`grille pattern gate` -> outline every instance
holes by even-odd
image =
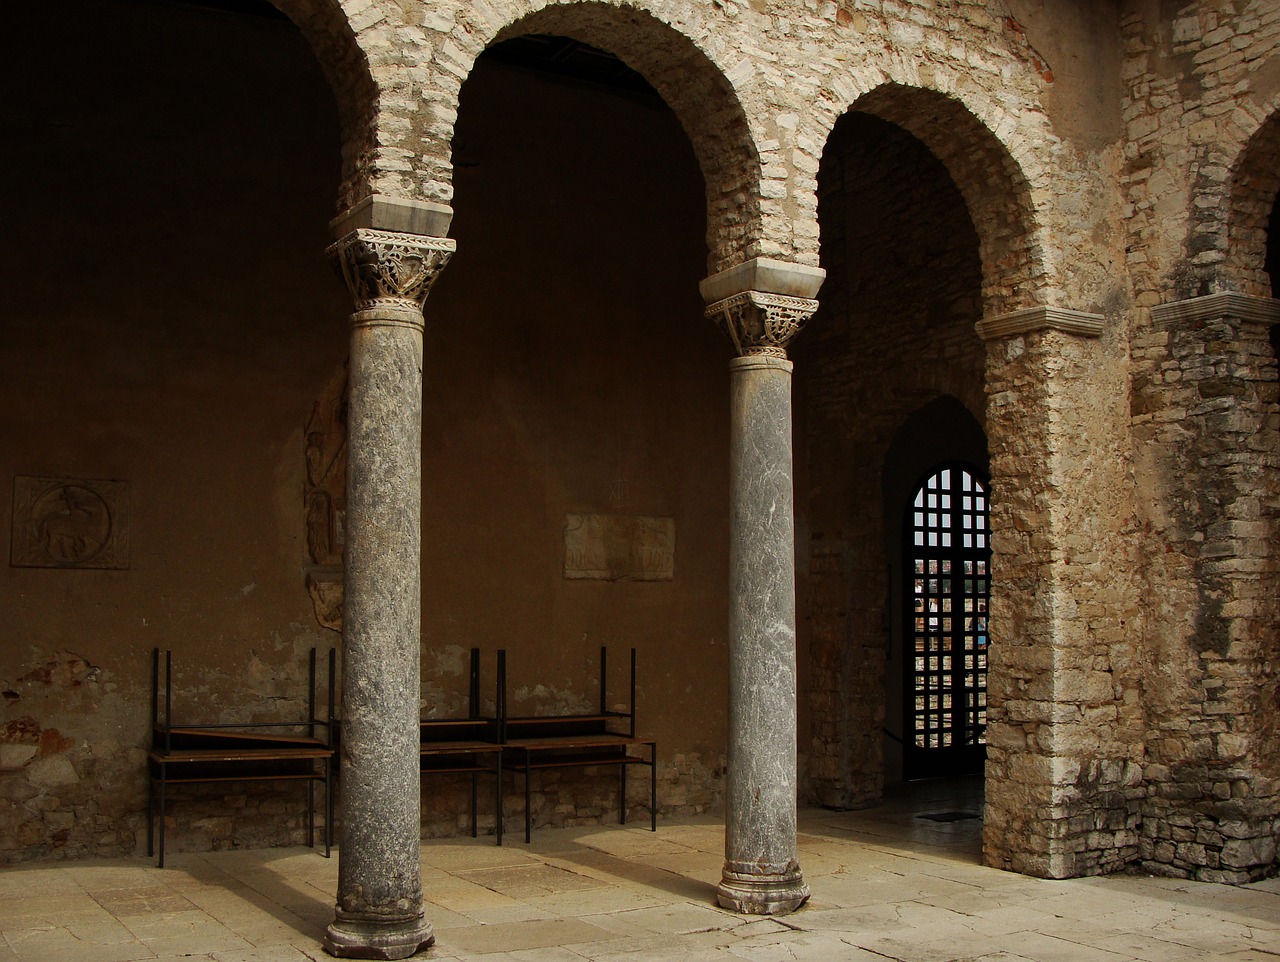
[[[909,564],[907,637],[908,667],[907,717],[908,744],[919,753],[985,745],[988,606],[990,587],[989,501],[987,487],[974,471],[963,465],[948,465],[937,470],[918,488],[908,513],[907,535]]]

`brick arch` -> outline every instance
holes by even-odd
[[[957,98],[932,90],[887,81],[856,98],[847,110],[870,114],[892,123],[918,138],[944,165],[963,198],[979,237],[984,315],[990,317],[1042,303],[1049,297],[1050,280],[1040,240],[1031,187],[1017,160],[986,123]]]
[[[1256,296],[1271,297],[1272,280],[1266,271],[1269,223],[1280,192],[1280,103],[1249,136],[1240,138],[1244,144],[1231,168],[1226,216],[1225,272],[1218,287]],[[1271,244],[1280,243],[1280,238],[1271,238]],[[1222,188],[1213,185],[1219,195]]]
[[[374,175],[379,91],[371,72],[367,55],[362,49],[340,0],[271,0],[272,4],[292,21],[309,45],[327,80],[337,103],[342,140],[342,181],[337,202],[339,208],[348,207],[361,197],[371,192]]]
[[[750,122],[734,87],[707,49],[694,38],[709,36],[710,29],[668,22],[647,9],[596,0],[562,3],[520,0],[507,6],[509,16],[502,22],[479,20],[489,8],[469,7],[446,47],[450,58],[433,76],[432,98],[455,105],[464,78],[481,52],[494,43],[533,33],[565,36],[611,52],[642,75],[673,110],[691,142],[706,184],[709,273],[724,269],[759,253],[763,229],[760,208],[760,161]],[[429,150],[438,200],[451,196],[451,168],[448,157],[452,120],[438,123],[430,133],[434,144]]]

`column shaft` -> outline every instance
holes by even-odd
[[[326,934],[325,949],[341,957],[403,959],[433,942],[432,926],[424,919],[420,872],[420,797],[419,774],[421,412],[422,327],[393,310],[380,314],[376,308],[356,314],[351,335],[344,654],[339,885],[336,918]]]
[[[729,760],[726,826],[726,860],[717,896],[721,906],[750,914],[785,914],[802,905],[809,895],[796,857],[796,677],[794,538],[792,471],[791,364],[785,358],[761,354],[735,358],[731,365],[731,505],[732,509],[729,678],[730,686]]]
[[[434,942],[432,927],[424,917],[420,867],[419,706],[420,698],[420,555],[423,302],[456,246],[449,238],[356,226],[333,247],[357,303],[350,339],[342,729],[340,790],[339,879],[335,919],[325,933],[325,951],[342,958],[405,959]]]

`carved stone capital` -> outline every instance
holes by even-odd
[[[813,299],[747,290],[715,302],[706,309],[705,315],[714,321],[729,338],[738,356],[763,355],[786,358],[785,346],[817,310],[819,301]]]
[[[451,238],[360,228],[346,234],[329,248],[329,253],[335,257],[356,303],[356,317],[371,313],[399,316],[408,323],[416,316],[420,323],[423,305],[432,285],[456,249],[456,242]]]

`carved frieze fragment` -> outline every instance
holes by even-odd
[[[330,378],[314,404],[304,431],[305,488],[304,493],[304,521],[308,559],[313,567],[307,573],[307,587],[317,622],[323,627],[341,632],[344,590],[343,567],[345,548],[345,525],[347,454],[347,365],[345,361]]]
[[[343,607],[345,595],[345,585],[342,573],[338,572],[312,572],[308,574],[307,581],[308,592],[312,600],[314,613],[317,621],[322,627],[341,632],[343,623]]]
[[[308,553],[312,564],[340,567],[343,559],[344,539],[347,421],[346,398],[347,370],[345,361],[334,373],[315,402],[304,431],[305,443],[304,454],[305,468],[304,512]]]
[[[128,485],[124,481],[17,476],[14,481],[13,522],[11,541],[11,565],[15,567],[41,567],[95,569],[125,569],[129,567],[129,508]]]
[[[617,581],[665,581],[674,579],[675,524],[672,518],[642,516],[570,513],[566,515],[564,578],[571,579]]]

